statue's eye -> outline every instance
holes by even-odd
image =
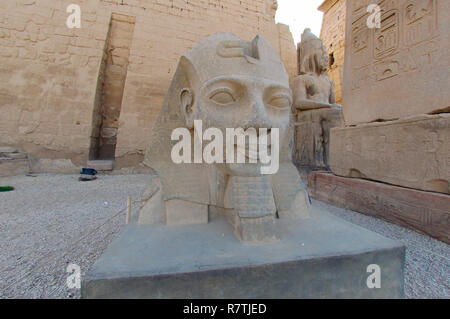
[[[271,105],[277,108],[286,109],[284,108],[289,108],[291,105],[291,101],[289,97],[287,96],[282,95],[280,96],[276,96],[271,99],[269,103]]]
[[[219,104],[224,105],[229,104],[235,102],[235,99],[231,93],[227,90],[218,90],[220,91],[216,91],[211,94],[210,99]]]

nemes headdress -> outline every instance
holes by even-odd
[[[175,199],[181,199],[198,203],[216,205],[214,199],[221,196],[215,196],[210,186],[217,178],[214,165],[202,164],[174,164],[171,159],[171,148],[178,142],[170,140],[173,129],[187,126],[181,109],[180,94],[184,88],[202,84],[212,78],[224,75],[250,75],[276,81],[289,87],[289,77],[277,53],[266,40],[259,36],[248,42],[243,41],[230,32],[211,36],[200,42],[181,58],[156,122],[153,127],[151,144],[146,153],[144,163],[154,169],[160,177],[162,186],[164,200]],[[298,190],[299,180],[298,174],[291,161],[292,141],[281,142],[280,149],[280,173],[272,176],[273,185],[277,185],[289,183],[290,187],[289,191],[283,191],[283,187],[277,186],[274,192],[280,198],[277,203],[280,207],[289,205]],[[285,178],[293,180],[288,182]]]
[[[278,54],[272,47],[268,41],[258,35],[250,42],[243,41],[231,33],[224,33],[211,36],[197,44],[183,58],[188,60],[194,68],[199,81],[203,83],[209,79],[219,76],[228,74],[245,75],[252,74],[253,76],[282,82],[287,84],[290,79]]]

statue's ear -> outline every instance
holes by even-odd
[[[182,56],[180,62],[180,66],[182,74],[183,83],[182,84],[180,94],[181,110],[184,116],[186,122],[186,126],[190,129],[194,128],[193,127],[195,110],[195,89],[197,82],[197,78],[196,74],[195,69],[190,61],[184,56]]]
[[[190,129],[194,128],[193,127],[194,115],[193,105],[194,97],[192,89],[188,88],[183,88],[181,92],[180,101],[181,99],[181,109],[184,116],[186,122],[186,126]]]

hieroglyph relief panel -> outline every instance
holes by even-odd
[[[450,73],[450,61],[447,53],[449,48],[449,23],[450,1],[434,0],[385,0],[377,2],[380,8],[381,28],[369,28],[367,22],[373,13],[367,11],[367,6],[374,0],[355,0],[348,5],[347,46],[351,48],[346,54],[344,78],[344,111],[347,125],[352,125],[382,120],[400,119],[411,115],[427,114],[450,106],[450,98],[443,88],[448,86]]]
[[[338,175],[346,177],[355,177],[373,180],[404,187],[450,194],[450,114],[415,116],[409,119],[382,123],[374,123],[361,125],[356,127],[338,128],[331,129],[330,154],[331,152],[330,164],[332,172]]]

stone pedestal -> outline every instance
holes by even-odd
[[[328,168],[330,156],[330,132],[331,128],[342,126],[342,108],[334,107],[329,109],[321,109],[315,110],[299,111],[295,123],[294,147],[293,156],[293,161],[298,167],[309,168]]]
[[[355,127],[335,128],[331,129],[330,160],[331,170],[334,174],[345,177],[355,177],[374,180],[404,187],[450,194],[450,114],[440,114],[436,115],[424,115],[396,121],[366,124]]]
[[[87,162],[87,167],[92,168],[98,171],[112,171],[113,169],[114,164],[114,160],[90,160],[88,161]]]
[[[28,157],[26,153],[18,151],[16,148],[12,147],[4,146],[0,146],[0,177],[12,176],[17,175],[24,175],[30,173],[30,167]]]
[[[226,220],[210,217],[210,224],[204,225],[165,226],[161,225],[138,226],[136,222],[128,223],[123,232],[97,261],[82,280],[82,298],[402,298],[403,294],[404,247],[399,243],[344,221],[330,214],[314,208],[309,219],[296,221],[280,219],[278,224],[281,240],[270,244],[256,245],[242,245],[233,234],[232,227]],[[366,283],[371,273],[366,272],[370,264],[379,264],[381,271],[381,288],[369,289]]]
[[[450,195],[422,191],[406,188],[355,178],[345,178],[326,173],[313,172],[309,175],[308,182],[309,192],[313,198],[335,206],[341,207],[383,219],[420,232],[436,238],[450,244]]]
[[[30,173],[29,161],[27,159],[5,160],[0,159],[0,177],[12,176],[19,175],[24,175]]]

